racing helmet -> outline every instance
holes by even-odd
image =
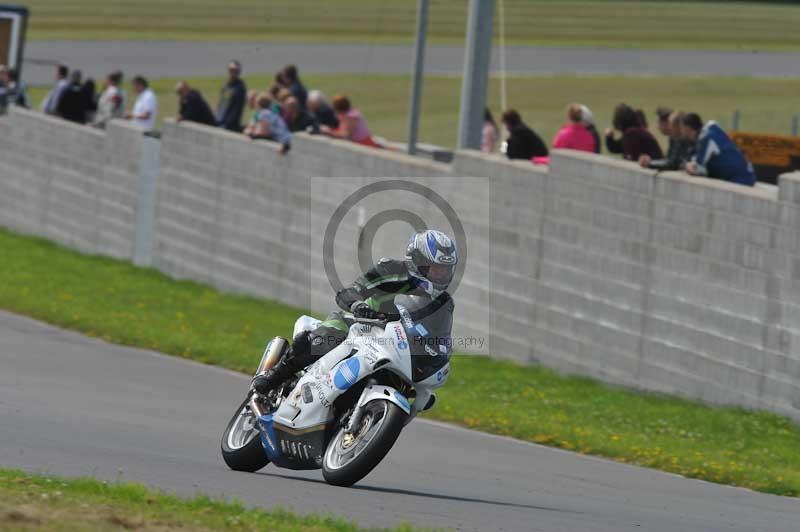
[[[458,259],[458,255],[454,241],[441,231],[433,230],[425,230],[414,233],[410,239],[406,254],[406,263],[410,275],[416,279],[418,285],[432,297],[436,297],[447,289],[454,276]]]

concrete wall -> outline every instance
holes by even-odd
[[[473,152],[458,152],[451,166],[299,134],[289,155],[280,155],[272,145],[201,126],[165,124],[155,191],[152,265],[174,276],[201,280],[231,291],[251,293],[322,311],[330,309],[333,290],[322,272],[321,235],[332,211],[354,187],[397,176],[430,187],[443,195],[457,210],[470,237],[468,269],[457,295],[457,334],[489,335],[492,356],[545,365],[567,372],[590,375],[611,382],[715,402],[767,409],[800,418],[800,236],[800,174],[783,175],[778,187],[752,189],[670,172],[657,174],[626,162],[576,152],[554,152],[549,170]],[[134,228],[142,180],[154,179],[141,170],[141,134],[117,123],[104,134],[17,109],[0,120],[0,225],[48,237],[83,250],[130,258],[137,233]],[[398,225],[388,228],[377,243],[377,254],[395,255],[409,228]],[[373,198],[366,215],[402,204],[401,197],[391,193]],[[356,213],[350,213],[341,227],[343,243],[357,240]],[[352,251],[344,244],[339,263],[352,263]],[[420,207],[435,225],[443,222],[430,207]],[[339,273],[345,281],[357,272],[355,265]]]
[[[123,123],[112,123],[106,133],[15,107],[0,123],[0,225],[24,233],[42,236],[87,253],[97,253],[130,259],[134,238],[138,163],[141,155],[142,136],[139,131]]]

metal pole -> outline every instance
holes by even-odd
[[[408,154],[413,155],[417,152],[418,129],[421,104],[422,87],[424,70],[424,62],[427,28],[429,0],[419,0],[418,6],[413,77],[408,128]]]
[[[739,129],[740,115],[740,111],[741,110],[737,109],[733,112],[732,123],[732,130],[734,131],[738,131]]]
[[[797,115],[796,113],[792,115],[792,119],[791,134],[793,136],[797,136],[798,134],[798,113]]]
[[[470,0],[465,51],[465,60],[462,87],[458,137],[458,147],[462,149],[469,148],[480,149],[482,121],[485,109],[491,50],[492,27],[494,8],[494,0]]]

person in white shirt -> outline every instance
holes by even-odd
[[[68,75],[70,70],[64,65],[58,65],[56,71],[56,83],[41,104],[41,109],[44,113],[53,115],[57,114],[57,110],[61,97],[69,85]]]
[[[121,87],[123,75],[122,71],[115,71],[108,75],[105,88],[100,97],[98,103],[98,110],[94,122],[95,127],[104,128],[111,119],[118,118],[124,118],[127,101],[127,96],[125,92]]]
[[[147,131],[153,130],[155,128],[158,109],[157,99],[155,94],[148,86],[147,80],[141,76],[135,76],[132,81],[132,87],[137,96],[132,112],[126,114],[126,118]]]

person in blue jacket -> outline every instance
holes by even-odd
[[[687,174],[705,176],[749,186],[754,186],[756,179],[752,166],[720,126],[715,121],[710,121],[704,126],[699,115],[695,113],[687,113],[682,119],[682,136],[687,139],[696,142],[695,156],[686,165]]]

